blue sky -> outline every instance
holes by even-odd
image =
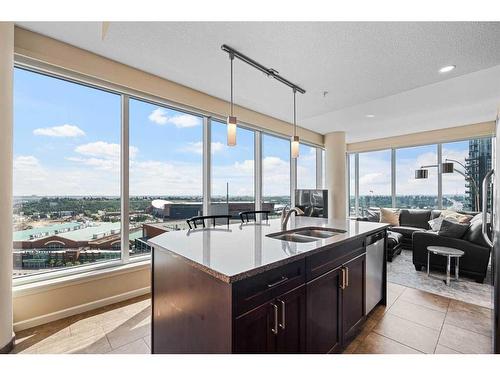
[[[14,94],[14,195],[119,195],[120,143],[120,96],[107,92],[15,68]],[[135,195],[202,195],[202,118],[137,100],[130,99],[130,194]],[[253,195],[253,170],[254,148],[253,131],[238,128],[238,144],[234,147],[226,147],[226,125],[214,122],[212,129],[212,157],[213,195],[225,195],[225,183],[229,181],[231,195]],[[271,136],[263,135],[263,183],[265,195],[289,195],[289,140]],[[302,146],[299,167],[299,180],[311,180],[314,184],[315,170],[309,147]]]

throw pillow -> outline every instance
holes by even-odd
[[[441,227],[438,233],[441,236],[445,237],[458,238],[462,238],[463,236],[469,228],[469,224],[462,224],[450,221],[451,220],[445,219],[442,222]]]
[[[379,222],[380,220],[380,211],[378,210],[368,209],[366,213],[366,218],[371,222]]]
[[[385,223],[389,224],[393,226],[399,226],[399,210],[395,210],[384,208],[380,208],[380,223]]]
[[[441,227],[443,220],[445,220],[444,216],[440,216],[432,220],[428,221],[429,225],[430,226],[432,231],[439,231]],[[456,223],[458,223],[458,220],[453,216],[448,216],[446,219],[447,220]]]
[[[432,231],[439,231],[441,227],[442,222],[444,219],[444,218],[440,216],[432,220],[428,221],[428,223]]]
[[[461,214],[455,211],[449,210],[443,210],[440,216],[441,216],[445,219],[452,218],[456,219],[457,222],[462,223],[469,223],[473,217],[474,216],[469,215]]]

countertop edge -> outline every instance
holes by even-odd
[[[368,236],[379,231],[388,229],[389,225],[387,225],[374,229],[368,231],[364,233],[355,235],[338,241],[333,244],[326,245],[292,256],[288,258],[271,263],[234,275],[230,276],[223,274],[196,261],[186,257],[172,250],[163,247],[150,240],[148,243],[154,247],[154,249],[165,251],[176,257],[183,259],[194,267],[202,271],[207,273],[225,283],[231,284],[242,280],[290,263],[296,261],[325,250],[328,248],[333,247],[354,239]]]

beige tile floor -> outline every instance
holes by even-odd
[[[491,353],[491,310],[442,297],[414,289],[403,287],[396,284],[388,284],[388,303],[386,307],[379,307],[371,313],[358,337],[347,347],[344,353],[378,353],[382,354],[401,353],[437,353],[441,354],[464,353]],[[150,353],[150,295],[137,298],[29,329],[16,333],[16,344],[13,353],[78,353],[143,354]]]
[[[388,302],[386,307],[380,306],[370,314],[361,333],[346,349],[343,353],[370,354],[408,354],[412,353],[459,354],[482,353],[486,354],[492,352],[492,310],[486,308],[439,296],[415,289],[388,283]]]

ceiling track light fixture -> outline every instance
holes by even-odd
[[[231,91],[230,114],[227,119],[227,142],[228,146],[232,146],[236,145],[236,128],[237,120],[233,113],[233,61],[235,57],[260,71],[270,78],[273,78],[282,83],[292,88],[294,96],[294,120],[293,135],[291,145],[291,149],[292,157],[296,158],[299,154],[299,139],[296,133],[296,92],[303,94],[305,94],[305,90],[281,76],[280,76],[278,71],[272,68],[268,68],[234,49],[224,44],[220,48],[229,54],[231,65]]]

